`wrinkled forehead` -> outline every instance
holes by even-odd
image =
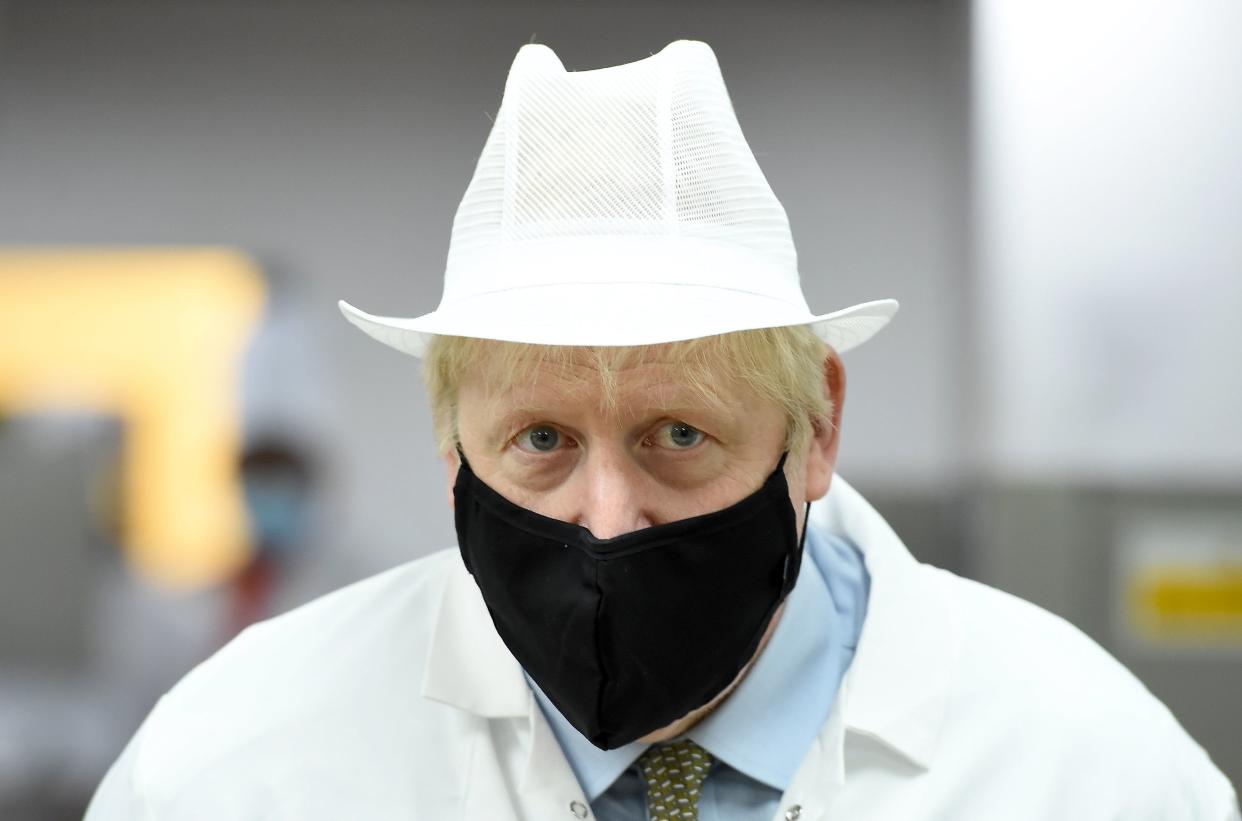
[[[735,377],[736,367],[727,353],[709,344],[690,345],[683,343],[628,347],[553,347],[486,341],[477,360],[480,366],[464,378],[462,385],[485,402],[485,413],[496,414],[527,408],[570,407],[618,416],[646,413],[660,408],[669,412],[694,408],[719,413],[747,404],[755,396],[745,383]]]

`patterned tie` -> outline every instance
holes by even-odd
[[[692,741],[686,740],[650,747],[637,761],[645,783],[649,821],[697,821],[701,786],[711,767],[714,759],[708,752]]]

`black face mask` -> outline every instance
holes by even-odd
[[[476,580],[499,635],[520,664],[570,724],[600,749],[613,749],[647,735],[709,702],[733,681],[754,654],[770,620],[796,580],[803,552],[783,470],[787,452],[758,491],[723,510],[635,531],[610,539],[596,539],[587,528],[540,515],[510,502],[476,477],[458,448],[461,463],[454,487],[456,532],[465,566]]]

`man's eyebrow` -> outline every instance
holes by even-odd
[[[544,415],[556,412],[553,406],[535,403],[526,403],[519,405],[511,405],[498,410],[492,416],[491,427],[507,427],[520,418]]]
[[[487,415],[487,427],[492,428],[507,427],[515,422],[518,418],[526,416],[537,416],[550,410],[547,406],[531,403],[525,403],[518,405],[501,405],[498,401],[489,411]]]

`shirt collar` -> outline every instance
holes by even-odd
[[[805,547],[811,561],[806,561],[771,639],[746,677],[720,706],[686,734],[712,754],[743,774],[784,792],[829,713],[843,675],[852,658],[866,608],[866,576],[860,555],[836,536],[820,533],[811,525]]]

